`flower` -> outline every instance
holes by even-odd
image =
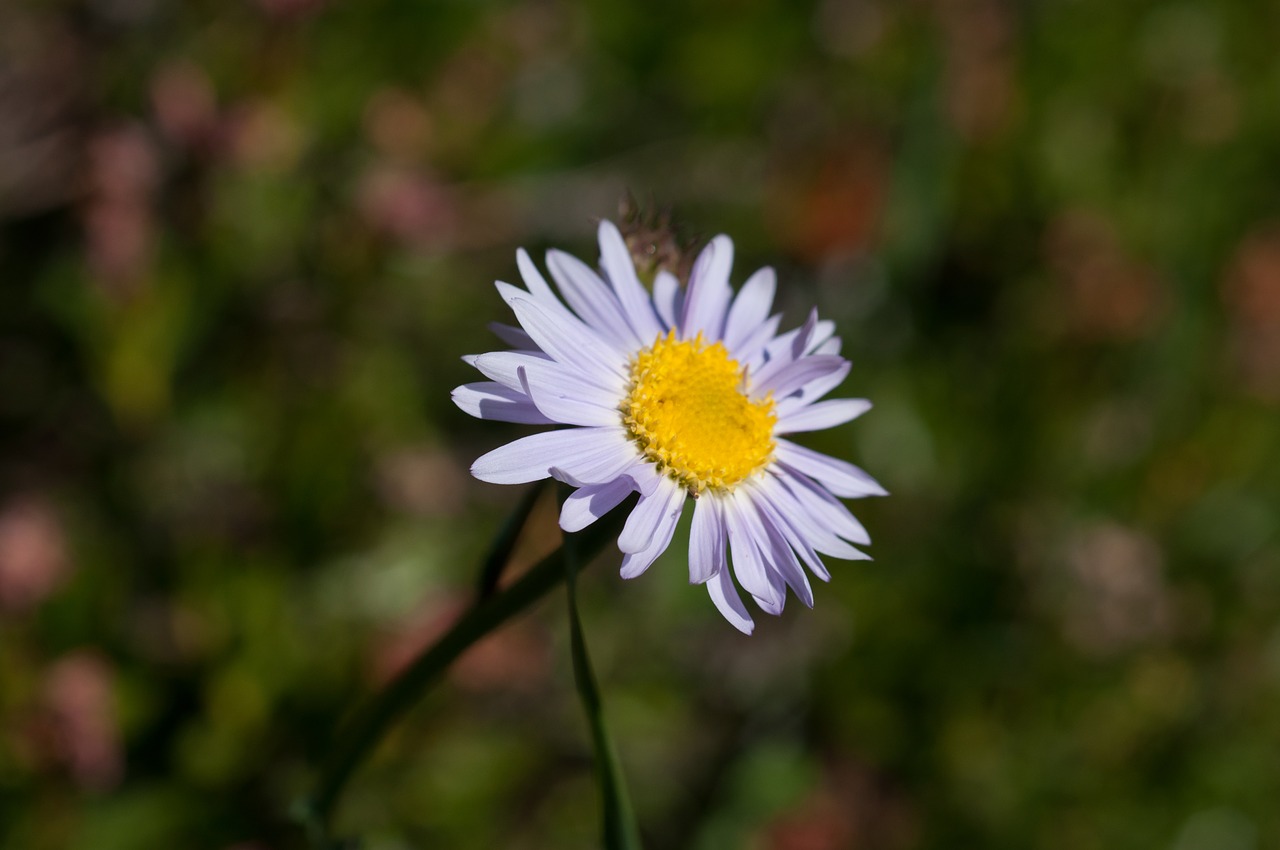
[[[819,555],[853,560],[868,558],[851,544],[869,544],[867,531],[838,499],[886,494],[880,485],[858,467],[791,442],[784,435],[828,428],[852,420],[871,407],[865,399],[819,400],[843,381],[849,370],[831,321],[819,321],[815,309],[802,327],[779,334],[780,315],[770,315],[776,284],[773,269],[760,269],[734,295],[729,280],[734,244],[719,235],[698,255],[685,290],[665,271],[655,277],[652,295],[641,283],[618,228],[606,221],[599,226],[602,275],[567,253],[551,250],[546,263],[564,301],[559,299],[523,249],[516,256],[527,290],[500,282],[496,285],[521,326],[492,325],[496,334],[515,349],[463,358],[491,380],[457,387],[452,398],[463,411],[483,419],[570,427],[528,435],[481,456],[471,472],[486,483],[517,484],[554,477],[576,488],[563,504],[559,524],[568,533],[583,529],[637,491],[640,495],[618,538],[623,578],[640,576],[668,546],[689,497],[694,499],[689,551],[690,581],[705,585],[714,604],[732,625],[747,634],[755,627],[733,579],[769,614],[782,612],[788,586],[810,608],[814,598],[804,567],[825,582],[831,578]]]

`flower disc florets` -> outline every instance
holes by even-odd
[[[707,345],[700,333],[693,340],[677,341],[674,331],[659,336],[653,345],[639,353],[631,364],[629,392],[621,407],[627,431],[645,455],[696,497],[708,488],[725,491],[767,466],[774,450],[773,429],[776,419],[772,397],[756,401],[749,397],[745,369],[731,357],[722,342]]]

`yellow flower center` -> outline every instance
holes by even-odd
[[[621,406],[624,423],[644,455],[696,496],[707,488],[728,489],[768,464],[774,450],[773,429],[776,419],[771,396],[755,402],[748,396],[745,369],[730,357],[721,341],[707,346],[700,333],[694,340],[678,341],[673,332],[658,337],[653,345],[639,353],[631,365],[629,391]]]

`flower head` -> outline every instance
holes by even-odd
[[[656,274],[652,294],[642,285],[618,228],[606,221],[600,225],[601,274],[564,252],[550,251],[546,263],[560,294],[559,298],[523,250],[517,256],[527,290],[499,282],[498,289],[519,320],[519,327],[494,325],[495,332],[515,350],[466,357],[489,381],[458,386],[452,397],[460,409],[480,418],[522,423],[570,426],[526,436],[480,457],[471,468],[477,479],[513,485],[553,477],[576,488],[563,504],[559,525],[569,532],[583,529],[637,491],[640,496],[618,539],[624,579],[640,575],[667,548],[689,497],[694,500],[689,552],[690,582],[704,584],[718,610],[737,628],[749,634],[754,624],[736,589],[734,579],[766,613],[781,613],[788,586],[809,607],[814,602],[805,567],[824,582],[830,578],[820,556],[866,559],[852,544],[870,543],[866,531],[838,499],[884,494],[884,490],[860,468],[784,439],[785,435],[828,428],[852,420],[871,407],[864,399],[820,400],[849,374],[832,323],[818,320],[815,309],[802,327],[779,334],[780,316],[771,314],[776,279],[771,268],[760,269],[734,294],[729,282],[734,246],[726,236],[716,237],[696,258],[686,290],[666,271]]]

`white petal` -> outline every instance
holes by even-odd
[[[728,237],[722,235],[714,238],[699,255],[691,273],[680,324],[682,339],[693,339],[700,331],[708,343],[721,339],[726,313],[732,293],[729,284],[729,277],[733,256],[733,243]]]
[[[568,533],[582,530],[607,513],[627,498],[634,489],[631,479],[620,477],[606,484],[588,485],[578,489],[565,499],[561,512],[559,522],[561,528]]]
[[[619,549],[625,553],[636,553],[648,549],[662,528],[678,519],[683,509],[686,493],[678,484],[669,479],[665,479],[652,495],[642,497],[628,519],[617,541]]]
[[[669,329],[676,327],[678,318],[681,314],[683,309],[682,289],[676,277],[665,270],[659,270],[655,277],[653,287],[653,297],[655,308],[665,327]]]
[[[776,290],[776,275],[772,268],[765,267],[759,270],[749,278],[737,294],[729,311],[725,324],[724,339],[727,348],[737,355],[737,347],[751,336],[769,316]]]
[[[754,623],[733,584],[729,569],[724,568],[705,584],[712,602],[729,623],[744,634],[750,635],[754,628]]]
[[[821,483],[835,495],[847,498],[887,495],[886,491],[865,472],[859,468],[846,462],[798,445],[789,441],[778,439],[777,444],[777,456],[779,461]]]
[[[772,392],[776,399],[781,399],[802,388],[809,383],[838,371],[846,361],[841,357],[834,355],[807,356],[788,363],[775,371],[766,366],[761,375],[752,379],[752,396],[758,398]]]
[[[547,266],[567,303],[585,322],[602,336],[623,350],[633,349],[637,343],[637,337],[627,322],[620,304],[612,289],[587,265],[572,255],[553,249],[547,253]]]
[[[694,584],[704,583],[719,571],[726,568],[725,544],[726,530],[719,509],[719,502],[713,497],[696,499],[691,527],[689,557],[690,582]]]
[[[552,420],[540,412],[532,402],[523,394],[495,382],[477,382],[457,387],[452,394],[452,401],[465,412],[480,419],[529,424],[553,424]]]
[[[606,406],[590,401],[582,401],[571,393],[557,392],[550,388],[555,385],[553,381],[550,385],[545,381],[536,386],[530,384],[530,368],[520,366],[517,371],[524,393],[544,415],[558,423],[583,426],[598,426],[617,425],[621,420],[616,406]]]
[[[783,434],[821,430],[837,426],[853,420],[871,408],[871,401],[864,399],[837,399],[811,404],[785,414],[780,414],[775,429],[775,434]]]
[[[549,477],[551,468],[555,466],[570,466],[575,459],[597,451],[603,444],[616,445],[620,429],[596,428],[571,428],[529,435],[485,454],[474,462],[471,471],[476,478],[490,483],[515,484],[531,482]]]
[[[601,252],[601,263],[622,307],[625,318],[642,344],[647,344],[655,339],[661,331],[651,299],[638,278],[630,252],[616,226],[607,220],[601,222],[598,231],[598,239]]]
[[[521,324],[540,348],[558,362],[573,368],[585,378],[607,389],[615,390],[625,378],[623,367],[625,359],[618,350],[581,322],[555,315],[516,288],[511,288],[507,300]]]

